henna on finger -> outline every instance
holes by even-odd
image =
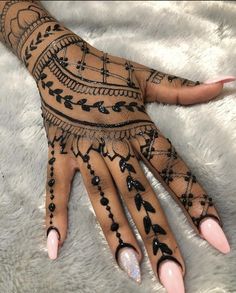
[[[158,129],[153,129],[149,131],[140,132],[133,141],[136,148],[144,157],[148,166],[152,166],[158,173],[164,183],[175,193],[171,194],[178,198],[178,202],[181,207],[185,209],[190,216],[193,223],[198,229],[201,220],[207,217],[212,217],[218,221],[222,227],[222,223],[218,214],[213,204],[213,200],[200,185],[197,181],[196,177],[189,169],[177,153],[171,142],[162,135]]]

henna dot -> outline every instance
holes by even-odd
[[[50,218],[53,218],[53,214],[50,214]]]
[[[203,201],[199,202],[202,204],[200,205],[205,205],[205,202]]]
[[[98,190],[101,191],[101,186],[98,186]]]
[[[85,154],[83,158],[84,163],[85,162],[88,162],[90,158],[88,154]]]
[[[49,180],[48,184],[51,188],[55,183],[55,180],[54,179],[50,179],[52,180]]]
[[[188,202],[188,206],[192,206],[192,202]]]
[[[53,189],[50,189],[50,193],[53,193]]]
[[[90,174],[93,175],[94,175],[94,171],[92,170],[90,170]]]
[[[100,194],[102,196],[104,196],[104,192],[101,191]]]
[[[118,231],[116,234],[117,237],[120,237],[121,235]]]
[[[53,156],[55,152],[53,151],[55,150],[51,151],[51,153]]]
[[[52,224],[52,221],[50,221],[50,224]]]
[[[54,199],[54,195],[51,195],[50,198],[52,201]]]
[[[112,213],[110,213],[108,217],[112,219],[114,217]]]
[[[99,181],[100,183],[100,178],[98,176],[94,176],[96,177],[93,177],[91,182],[92,182],[93,185],[98,185]]]
[[[118,230],[119,226],[119,224],[115,222],[113,224],[112,222],[111,229],[113,231],[114,231]]]
[[[51,212],[53,212],[54,211],[56,207],[54,203],[50,203],[48,207]]]
[[[108,204],[109,202],[109,201],[106,197],[102,197],[104,198],[101,198],[100,203],[104,206]]]
[[[87,168],[90,169],[91,167],[90,163],[89,165],[88,163]]]
[[[51,178],[54,174],[52,171],[50,174]]]
[[[55,162],[55,158],[54,157],[50,159],[48,163],[51,165]]]
[[[55,169],[52,167],[49,169],[52,171]]]
[[[106,210],[110,210],[111,209],[109,205],[108,207],[107,205]]]
[[[212,201],[212,198],[210,197],[207,199],[210,201]]]

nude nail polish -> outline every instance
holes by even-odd
[[[51,229],[51,230],[48,235],[47,239],[47,243],[48,255],[50,259],[56,259],[57,257],[58,248],[58,244],[59,240],[57,231],[55,229]]]
[[[211,84],[220,82],[225,83],[231,82],[236,80],[236,77],[234,76],[218,76],[220,77],[216,77],[212,79],[210,79],[204,82],[204,84]]]
[[[162,261],[164,262],[160,264],[158,275],[160,280],[162,284],[166,289],[168,293],[184,293],[185,291],[183,277],[182,270],[180,266],[176,263],[173,261],[168,261],[170,260],[166,261]]]
[[[225,254],[230,252],[230,247],[227,239],[222,229],[216,220],[215,220],[211,218],[207,218],[202,221],[199,227],[200,231],[200,232],[205,239],[213,246],[220,251]]]
[[[140,268],[138,258],[135,251],[131,248],[123,248],[119,251],[118,258],[118,262],[120,267],[127,273],[130,278],[134,279],[137,283],[141,283],[141,279]]]

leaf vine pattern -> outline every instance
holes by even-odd
[[[58,103],[62,103],[63,100],[64,102],[64,106],[69,109],[73,110],[73,105],[81,106],[82,111],[90,112],[90,110],[94,108],[98,110],[100,113],[105,114],[110,114],[111,110],[115,112],[121,112],[123,108],[131,112],[139,111],[145,113],[145,109],[144,105],[141,105],[136,102],[131,102],[127,103],[126,101],[119,101],[114,104],[115,105],[109,106],[104,106],[104,100],[98,101],[94,103],[90,105],[91,104],[86,104],[88,99],[84,98],[81,99],[76,102],[73,101],[73,97],[72,95],[68,95],[62,96],[63,90],[61,89],[55,88],[57,89],[52,89],[53,83],[52,81],[44,81],[47,77],[46,73],[42,73],[41,76],[41,84],[43,89],[48,88],[48,93],[55,98]]]
[[[29,65],[28,61],[32,56],[32,52],[37,49],[38,45],[43,42],[45,38],[49,37],[51,35],[56,32],[62,31],[62,29],[60,25],[59,24],[55,24],[54,26],[49,25],[45,30],[44,33],[38,32],[38,33],[35,40],[34,38],[30,43],[25,49],[23,61],[26,67],[30,66]]]
[[[159,234],[166,235],[166,231],[161,226],[157,224],[152,222],[150,215],[150,213],[156,213],[155,209],[150,202],[143,199],[142,194],[145,190],[145,188],[142,183],[138,180],[134,178],[132,174],[136,174],[135,168],[133,166],[129,161],[132,156],[130,153],[125,157],[117,152],[117,151],[113,149],[114,155],[112,156],[102,148],[101,152],[104,157],[108,157],[112,161],[118,157],[119,162],[119,166],[122,173],[127,173],[126,181],[128,192],[135,190],[136,194],[135,193],[134,199],[135,205],[138,211],[144,210],[146,214],[143,218],[143,224],[145,232],[148,235],[152,229],[154,233],[152,244],[153,254],[156,256],[160,248],[162,256],[171,255],[173,254],[172,250],[171,250],[166,243],[160,242],[158,236]]]

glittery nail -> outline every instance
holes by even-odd
[[[128,276],[136,281],[136,282],[141,283],[141,278],[139,262],[135,251],[131,248],[123,248],[119,251],[118,260],[119,266],[125,271],[127,272]]]

